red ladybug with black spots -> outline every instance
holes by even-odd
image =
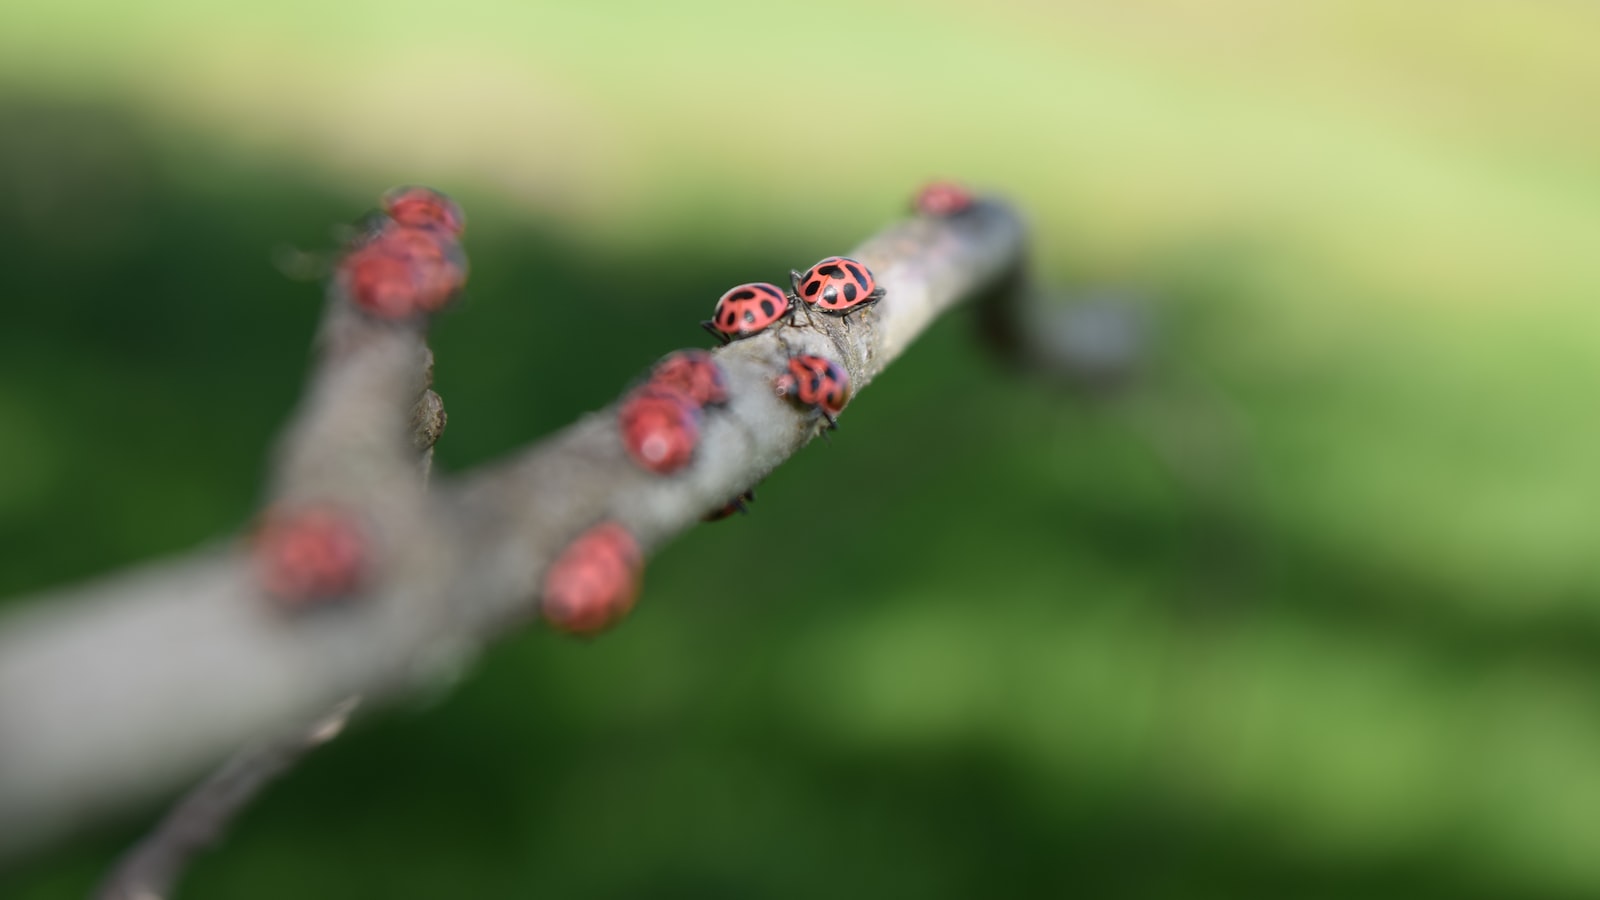
[[[913,210],[920,214],[933,217],[946,217],[956,215],[970,209],[974,201],[972,194],[964,187],[953,182],[937,181],[928,184],[920,189],[913,199]]]
[[[366,579],[372,558],[371,538],[356,516],[334,505],[324,503],[292,508],[276,507],[268,511],[254,535],[251,549],[260,585],[286,609],[304,609],[356,593]]]
[[[649,380],[652,385],[677,391],[688,397],[699,407],[724,405],[728,399],[724,373],[711,354],[703,350],[688,349],[674,352],[666,356],[653,367]]]
[[[768,283],[749,283],[736,286],[725,293],[717,302],[712,319],[702,322],[702,327],[726,344],[733,340],[747,338],[764,331],[786,317],[792,317],[793,301],[779,286]]]
[[[877,302],[884,296],[884,290],[878,287],[870,270],[857,260],[845,257],[827,257],[802,273],[791,271],[794,296],[808,305],[829,314],[843,316]]]
[[[386,215],[401,227],[437,229],[458,237],[464,232],[465,218],[460,206],[445,195],[426,187],[409,186],[393,189],[384,196],[382,202]]]
[[[823,357],[812,355],[796,355],[788,360],[785,372],[779,375],[775,382],[778,393],[815,410],[826,420],[830,429],[837,429],[836,418],[848,401],[850,389],[849,375],[843,366]]]
[[[566,547],[545,573],[540,608],[543,617],[554,629],[580,636],[593,636],[616,624],[631,611],[639,590],[642,555],[637,541],[625,527],[615,521],[606,521],[592,527]]]
[[[447,233],[434,229],[402,227],[392,223],[372,233],[340,262],[339,276],[349,298],[357,307],[374,316],[389,319],[404,319],[415,315],[438,312],[459,294],[467,279],[467,259],[458,241]]]
[[[619,430],[624,447],[635,462],[648,471],[662,475],[671,474],[687,466],[699,441],[701,412],[690,398],[677,390],[656,387],[648,384],[628,394],[618,412]]]

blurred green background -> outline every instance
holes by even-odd
[[[1574,897],[1600,895],[1600,439],[1594,399],[1600,270],[1600,7],[1573,0],[954,2],[376,3],[25,0],[0,6],[0,591],[15,595],[187,547],[240,526],[254,509],[268,445],[298,393],[320,292],[279,271],[294,251],[320,252],[390,184],[421,181],[454,193],[470,213],[471,297],[436,328],[439,388],[451,413],[440,465],[457,470],[499,455],[607,402],[652,358],[704,340],[695,327],[721,289],[844,250],[891,219],[926,177],[949,174],[1011,196],[1036,225],[1038,266],[1063,288],[1131,290],[1145,296],[1160,339],[1144,380],[1111,402],[1012,379],[972,341],[969,314],[948,316],[853,405],[833,445],[811,447],[764,484],[752,515],[691,532],[653,560],[640,610],[622,630],[588,645],[530,632],[496,647],[458,683],[336,741],[270,792],[190,874],[184,897],[763,897],[1216,896]],[[0,873],[0,897],[81,897],[153,810]],[[854,542],[825,548],[790,538],[823,516],[847,522]]]

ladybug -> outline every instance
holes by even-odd
[[[755,499],[754,488],[745,491],[725,505],[710,511],[702,516],[702,521],[707,522],[719,521],[738,513],[743,514],[748,513],[747,505]]]
[[[703,350],[691,349],[674,352],[665,357],[653,367],[649,380],[652,385],[678,391],[693,400],[696,405],[702,407],[725,404],[728,398],[724,373],[711,354]]]
[[[408,186],[394,189],[383,196],[382,205],[387,216],[400,226],[441,230],[457,237],[464,233],[465,223],[464,214],[458,204],[445,195],[426,187]]]
[[[606,521],[592,527],[567,546],[547,570],[544,577],[540,610],[545,621],[556,630],[580,636],[590,636],[600,633],[623,619],[632,609],[639,590],[642,556],[637,541],[625,527],[613,521]]]
[[[963,212],[971,207],[974,199],[971,193],[965,188],[957,183],[945,181],[936,181],[923,186],[913,198],[913,211],[926,216],[939,217],[951,216]]]
[[[678,471],[688,464],[698,442],[701,416],[700,409],[685,395],[675,390],[654,387],[648,383],[629,394],[619,409],[618,419],[622,442],[629,455],[643,468],[654,473],[664,475]]]
[[[828,423],[830,429],[836,428],[836,417],[848,401],[849,391],[849,375],[842,366],[823,357],[812,355],[796,355],[788,360],[786,371],[774,381],[779,394],[790,398],[803,405],[816,409]]]
[[[467,261],[459,243],[452,236],[433,230],[398,226],[391,223],[374,234],[341,261],[340,272],[347,296],[357,307],[380,318],[403,319],[419,313],[437,312],[459,293],[467,278]]]
[[[359,521],[349,513],[330,505],[320,504],[293,509],[273,509],[266,514],[252,537],[251,553],[259,582],[263,588],[286,608],[306,608],[356,593],[366,579],[369,567],[369,540]]]
[[[858,261],[844,257],[827,257],[802,273],[791,272],[794,296],[828,314],[844,315],[878,301],[884,294],[883,289],[877,287],[869,269]]]
[[[768,283],[749,283],[736,286],[728,291],[717,301],[712,319],[702,322],[702,327],[726,344],[733,340],[750,337],[770,327],[786,316],[792,315],[793,301],[779,286]]]

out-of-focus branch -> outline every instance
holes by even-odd
[[[427,389],[429,360],[419,326],[362,315],[336,285],[320,344],[320,363],[271,474],[273,505],[331,501],[360,512],[371,531],[369,569],[356,598],[341,604],[295,610],[271,601],[246,549],[235,542],[42,598],[0,622],[0,859],[140,801],[159,796],[244,746],[269,742],[356,695],[376,703],[404,692],[504,630],[534,617],[544,569],[579,533],[605,518],[627,527],[647,553],[748,488],[815,437],[822,423],[777,394],[773,380],[791,353],[817,353],[844,364],[857,394],[946,308],[997,285],[1023,260],[1024,226],[1009,205],[983,200],[955,215],[918,217],[891,226],[850,253],[871,267],[887,297],[846,320],[817,315],[717,350],[715,357],[727,377],[728,405],[707,414],[692,464],[670,477],[654,475],[638,467],[622,449],[614,408],[603,409],[512,457],[427,487],[416,455],[443,424],[442,409]]]
[[[99,892],[99,900],[159,900],[168,896],[191,857],[220,840],[231,822],[265,786],[315,748],[335,738],[342,731],[358,702],[354,697],[307,727],[284,739],[242,751],[184,797],[164,818],[159,826],[120,861]]]
[[[1146,312],[1127,288],[1076,293],[1071,298],[1037,284],[1033,270],[1020,264],[979,300],[979,331],[1003,362],[1033,376],[1091,395],[1112,392],[1133,380],[1148,359],[1151,325]]]

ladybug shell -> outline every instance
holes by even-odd
[[[360,588],[368,569],[369,542],[359,521],[351,515],[332,506],[317,505],[290,510],[275,509],[268,512],[253,536],[251,550],[260,583],[264,589],[288,607],[305,607],[354,593]]]
[[[615,522],[607,521],[590,528],[566,547],[544,574],[541,607],[543,618],[554,628],[567,633],[584,636],[597,634],[617,623],[631,611],[638,594],[642,557],[637,541],[626,528]]]
[[[674,352],[663,358],[651,371],[650,385],[678,391],[688,397],[698,406],[720,405],[727,402],[726,380],[722,370],[710,353],[703,350],[692,349]]]
[[[825,311],[843,312],[876,300],[876,285],[870,270],[858,261],[844,257],[829,257],[820,261],[793,280],[795,293],[803,301]]]
[[[769,283],[746,283],[728,290],[717,302],[711,322],[716,331],[733,339],[749,337],[771,327],[789,312],[790,300],[780,287]]]
[[[425,187],[408,186],[394,189],[384,196],[382,204],[387,215],[399,225],[408,227],[440,229],[454,236],[463,234],[465,223],[464,215],[459,205],[445,195]]]
[[[675,390],[654,388],[647,384],[628,395],[619,411],[619,427],[623,444],[630,456],[643,468],[654,473],[664,475],[678,471],[689,463],[699,439],[700,411],[686,395]]]
[[[440,231],[389,224],[377,232],[344,258],[340,270],[348,297],[359,308],[381,318],[398,319],[441,310],[464,286],[467,274],[465,255],[453,237]]]
[[[780,377],[779,383],[783,393],[805,405],[817,408],[831,416],[836,416],[848,401],[849,387],[849,375],[843,367],[823,357],[811,355],[800,355],[789,359],[786,373]]]
[[[974,199],[970,192],[959,184],[946,181],[937,181],[928,184],[921,188],[914,198],[913,207],[916,212],[925,215],[939,217],[953,215],[970,208]]]

